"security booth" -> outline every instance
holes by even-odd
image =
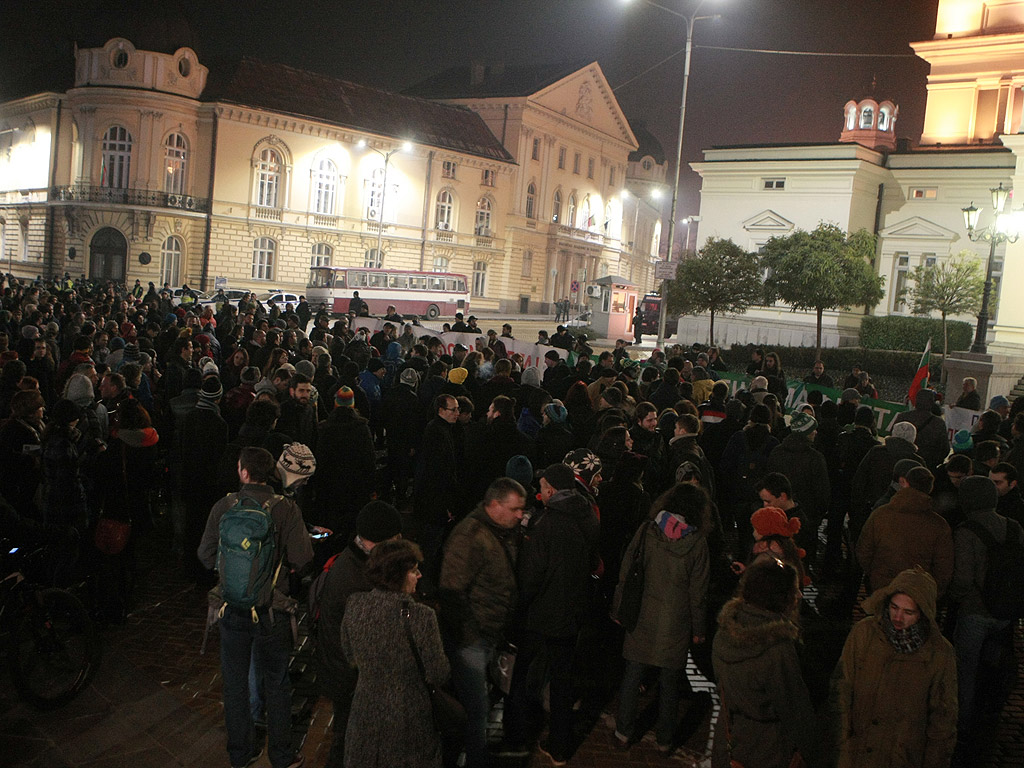
[[[612,339],[619,338],[632,339],[632,319],[636,311],[638,300],[638,290],[635,284],[620,276],[611,275],[596,279],[595,285],[599,290],[596,303],[593,307],[591,325],[600,337]]]

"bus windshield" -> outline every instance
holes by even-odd
[[[330,267],[318,267],[311,269],[308,287],[313,288],[330,288],[334,287],[341,288],[345,287],[344,272]]]

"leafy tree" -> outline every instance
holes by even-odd
[[[972,251],[963,250],[942,264],[929,266],[921,265],[912,270],[914,286],[908,293],[912,304],[912,312],[917,315],[927,315],[939,311],[942,320],[943,338],[942,354],[944,359],[948,349],[947,315],[974,314],[980,311],[984,284],[984,279],[978,258]]]
[[[714,343],[714,324],[716,313],[742,314],[751,306],[763,299],[763,284],[757,255],[745,251],[729,239],[709,238],[704,246],[695,255],[680,261],[676,279],[667,283],[667,306],[669,312],[684,314],[710,313],[709,343]]]
[[[856,306],[875,307],[883,297],[884,279],[877,274],[871,263],[875,252],[875,237],[863,229],[849,236],[834,224],[821,223],[813,232],[798,230],[789,236],[770,239],[761,252],[762,265],[770,270],[765,285],[768,303],[781,299],[795,310],[814,310],[816,314],[816,354],[820,354],[822,319],[824,310],[849,309]]]

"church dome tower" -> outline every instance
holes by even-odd
[[[878,100],[872,95],[858,100],[849,100],[844,107],[844,126],[838,141],[848,143],[858,143],[877,150],[894,150],[896,145],[895,126],[898,114],[898,107],[889,99]],[[873,91],[875,83],[871,84]]]

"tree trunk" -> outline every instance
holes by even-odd
[[[821,355],[821,340],[822,326],[823,308],[818,307],[816,311],[817,318],[816,323],[816,352],[815,359],[819,359]]]
[[[709,342],[709,346],[714,346],[714,332],[715,310],[711,308],[710,313]]]

